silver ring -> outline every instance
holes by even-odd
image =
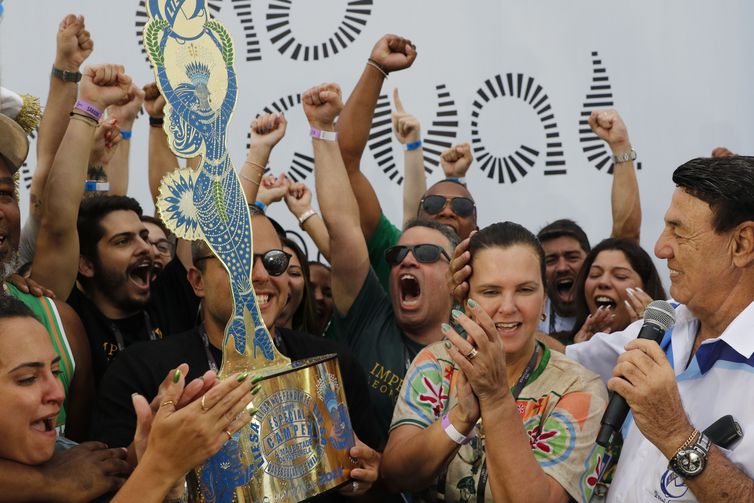
[[[357,492],[359,489],[359,485],[358,481],[354,481],[356,480],[352,481],[352,490],[353,492]]]
[[[474,359],[478,354],[478,353],[477,349],[472,347],[472,348],[468,355],[465,355],[466,358],[470,361]]]

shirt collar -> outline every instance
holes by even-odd
[[[728,325],[719,338],[713,340],[722,340],[738,353],[746,359],[750,359],[754,353],[754,337],[751,336],[751,327],[754,326],[754,302],[752,302]]]

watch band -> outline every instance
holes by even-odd
[[[695,430],[691,437],[678,450],[674,456],[670,459],[668,468],[685,480],[690,480],[700,475],[705,470],[708,455],[711,443],[710,439],[702,433]],[[696,438],[693,443],[689,440]]]
[[[441,423],[442,428],[451,440],[460,445],[468,444],[471,440],[471,436],[465,436],[458,431],[452,424],[447,413],[442,416]]]
[[[310,127],[310,136],[313,138],[329,141],[337,141],[337,132],[320,130],[314,127]]]
[[[637,157],[636,151],[631,147],[630,151],[620,154],[612,156],[612,160],[614,164],[617,164],[635,160]]]
[[[72,72],[60,69],[53,66],[51,70],[51,76],[52,76],[66,82],[70,82],[77,83],[82,79],[82,75],[79,71]]]

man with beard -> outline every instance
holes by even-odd
[[[561,219],[544,226],[537,235],[544,249],[547,272],[547,299],[545,309],[545,317],[539,325],[539,330],[562,341],[575,329],[575,304],[576,278],[590,249],[589,241],[583,229],[571,219]],[[601,110],[592,112],[587,122],[598,138],[607,142],[613,154],[613,175],[611,194],[612,228],[610,237],[628,239],[640,242],[641,210],[638,184],[633,164],[636,154],[630,143],[626,126],[616,110]]]
[[[447,226],[433,221],[419,220],[408,223],[397,244],[384,254],[390,267],[390,296],[382,287],[370,265],[367,244],[360,227],[358,205],[347,179],[347,173],[336,142],[330,136],[314,132],[333,131],[333,121],[343,107],[339,87],[334,84],[327,84],[309,90],[302,97],[304,110],[312,129],[315,164],[316,189],[320,207],[330,238],[331,286],[336,311],[333,323],[368,373],[369,387],[382,435],[386,437],[394,406],[404,375],[411,361],[423,346],[441,339],[440,324],[448,320],[452,301],[445,280],[451,253],[458,241],[457,234]]]
[[[172,259],[153,283],[154,266],[157,250],[149,240],[149,232],[141,219],[142,210],[137,201],[129,197],[101,195],[85,199],[80,206],[77,225],[80,248],[78,272],[78,286],[73,287],[68,301],[80,315],[89,336],[95,379],[98,384],[109,363],[117,353],[136,341],[160,339],[167,334],[186,330],[195,324],[198,306],[198,301],[185,278],[186,270],[180,260]]]
[[[163,400],[159,396],[164,376],[180,365],[187,372],[185,381],[204,380],[204,386],[216,378],[207,371],[216,371],[222,366],[224,331],[233,309],[227,270],[203,241],[195,241],[191,247],[193,265],[187,274],[195,293],[202,301],[200,310],[202,322],[198,327],[154,343],[134,345],[126,350],[108,369],[102,381],[95,410],[91,436],[110,445],[126,447],[134,437],[136,417],[132,404],[131,393],[138,393],[150,400],[155,410]],[[287,256],[283,252],[280,238],[269,218],[256,212],[252,217],[254,258],[252,281],[262,316],[278,349],[294,361],[337,352],[351,420],[355,432],[366,445],[375,445],[380,437],[377,433],[363,370],[351,355],[338,344],[312,335],[282,328],[275,323],[288,300]],[[380,455],[363,445],[358,445],[350,454],[376,469]],[[364,469],[352,472],[352,477],[363,483],[345,488],[346,495],[360,495],[373,480],[364,479]],[[313,501],[341,501],[338,494],[329,493]],[[201,387],[197,381],[188,385]],[[361,489],[353,494],[353,487]]]

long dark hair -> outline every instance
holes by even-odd
[[[292,240],[286,237],[281,237],[282,246],[292,249],[300,264],[304,279],[304,290],[302,299],[299,305],[295,311],[292,318],[292,329],[303,332],[315,335],[322,335],[314,332],[318,326],[315,306],[310,279],[308,259],[299,246]]]
[[[577,317],[571,336],[573,336],[580,330],[590,313],[586,302],[585,283],[592,265],[601,251],[612,250],[621,251],[625,256],[634,270],[639,276],[643,284],[643,289],[653,300],[663,300],[668,299],[658,272],[649,254],[633,240],[613,238],[608,238],[596,245],[588,254],[579,272],[576,282],[576,297],[575,297]]]

